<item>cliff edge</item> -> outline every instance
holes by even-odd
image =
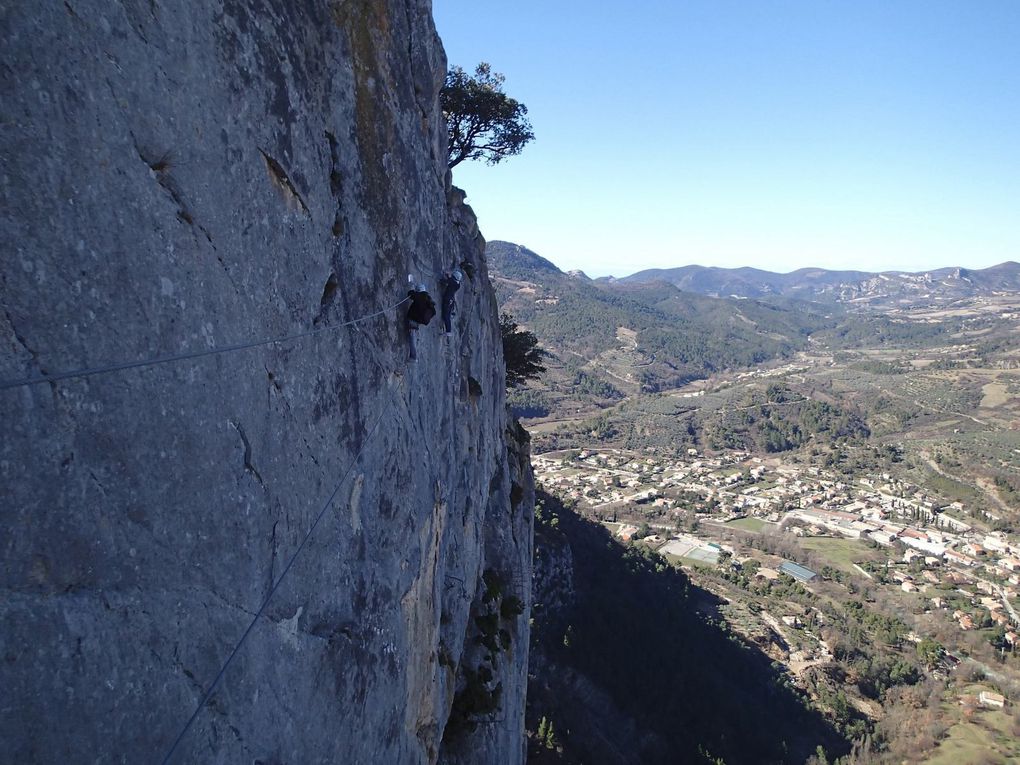
[[[497,309],[474,216],[449,181],[438,93],[446,64],[427,0],[177,2],[69,0],[62,3],[10,3],[0,13],[3,130],[0,135],[0,381],[13,384],[0,391],[0,512],[3,528],[0,739],[11,762],[153,762],[288,763],[522,763],[530,597],[533,489],[525,435],[507,418]],[[440,274],[456,264],[467,273],[450,337],[441,337],[438,318],[420,332],[418,362],[410,363],[403,319],[408,273],[438,295]],[[52,381],[18,383],[74,370],[104,371]],[[235,648],[236,652],[207,704],[198,704]]]

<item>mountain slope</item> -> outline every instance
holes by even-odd
[[[919,273],[891,272],[832,271],[815,268],[806,268],[783,274],[748,268],[728,269],[693,265],[670,269],[645,270],[623,278],[604,280],[611,283],[645,283],[663,281],[686,291],[715,296],[761,297],[780,296],[811,300],[853,302],[880,305],[914,303],[945,302],[1001,292],[1020,292],[1020,263],[1007,262],[985,269],[945,268]]]
[[[760,297],[787,294],[797,289],[802,291],[836,286],[844,282],[869,277],[865,272],[830,272],[817,269],[804,269],[793,274],[780,274],[747,267],[730,269],[692,265],[670,269],[652,269],[639,272],[615,281],[627,283],[642,283],[661,281],[671,284],[682,290],[716,296]]]
[[[722,300],[685,292],[664,283],[615,285],[592,281],[581,275],[564,274],[547,260],[518,245],[493,240],[487,244],[486,255],[501,305],[537,334],[543,344],[563,359],[585,359],[617,385],[648,390],[675,386],[725,368],[744,367],[788,356],[805,345],[810,332],[835,326],[831,317],[816,307],[795,304],[769,305],[749,300]]]

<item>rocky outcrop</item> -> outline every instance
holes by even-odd
[[[449,183],[438,94],[446,64],[426,0],[69,1],[61,3],[11,3],[1,10],[3,130],[0,134],[0,380],[11,381],[127,361],[156,359],[311,332],[296,339],[196,358],[0,390],[0,509],[3,525],[0,739],[9,762],[138,762],[162,760],[271,591],[273,596],[169,760],[173,762],[347,763],[520,762],[527,660],[532,491],[526,442],[507,420],[497,310],[474,217]],[[467,272],[451,337],[441,338],[438,320],[420,331],[418,363],[409,363],[402,304],[410,273],[436,294],[441,273],[456,263]],[[496,710],[474,710],[463,702],[488,654],[479,649],[496,602],[499,651],[483,687],[501,689]]]

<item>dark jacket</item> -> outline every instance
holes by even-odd
[[[442,301],[444,308],[453,306],[455,301],[455,296],[460,287],[460,283],[451,277],[447,277],[443,288],[442,297]]]
[[[410,299],[410,305],[407,311],[407,319],[422,325],[427,325],[436,314],[436,307],[434,302],[430,295],[426,292],[412,290],[407,293]]]

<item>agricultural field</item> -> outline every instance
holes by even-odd
[[[756,533],[760,532],[771,525],[762,519],[751,517],[747,517],[727,522],[726,526]]]
[[[800,545],[806,550],[815,554],[818,559],[835,568],[853,574],[859,573],[853,564],[877,558],[875,552],[860,540],[828,537],[808,537],[800,540]]]
[[[972,685],[960,690],[960,695],[949,700],[943,706],[943,714],[952,723],[937,747],[925,760],[930,765],[980,765],[991,763],[1006,765],[1020,761],[1020,720],[1015,709],[983,709],[974,702],[982,690],[993,690],[990,686]]]

